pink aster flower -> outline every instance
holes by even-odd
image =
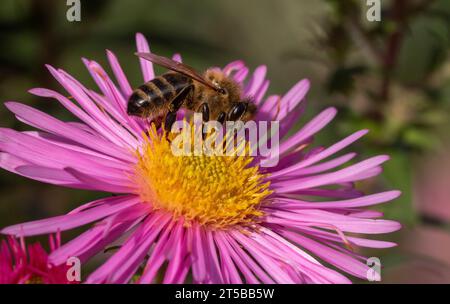
[[[34,95],[55,99],[74,115],[80,122],[64,122],[29,106],[7,101],[6,106],[21,121],[40,130],[25,132],[4,129],[0,131],[0,165],[7,170],[35,180],[67,187],[108,192],[117,194],[85,204],[65,215],[6,227],[0,231],[8,235],[29,236],[64,231],[92,223],[89,229],[52,252],[48,259],[55,265],[61,265],[70,257],[78,257],[83,263],[121,237],[119,249],[86,278],[88,283],[126,283],[132,280],[141,283],[183,283],[189,275],[195,283],[348,283],[345,273],[366,280],[368,268],[363,257],[353,250],[357,247],[386,248],[396,245],[390,242],[363,238],[362,234],[379,234],[392,232],[401,228],[398,222],[381,219],[382,213],[365,208],[397,198],[399,191],[393,191],[366,195],[354,189],[354,182],[378,175],[388,156],[378,156],[347,165],[356,153],[336,154],[366,134],[365,130],[356,132],[328,147],[311,147],[313,136],[328,124],[336,114],[334,107],[326,109],[293,134],[287,135],[292,126],[298,122],[305,105],[304,99],[309,87],[308,80],[301,80],[283,96],[265,96],[269,86],[265,66],[259,66],[247,80],[249,69],[240,61],[231,62],[221,70],[242,86],[244,95],[253,97],[259,109],[256,120],[280,120],[279,162],[275,167],[261,168],[262,157],[178,157],[171,154],[166,139],[151,132],[147,138],[148,124],[126,114],[127,99],[132,89],[115,55],[108,50],[107,55],[116,83],[112,80],[98,62],[82,59],[99,88],[99,92],[87,88],[63,70],[48,66],[49,71],[74,100],[68,98],[53,90],[38,88],[29,91]],[[152,63],[139,58],[144,82],[155,77]],[[137,48],[139,52],[149,52],[148,43],[142,35],[137,34]],[[174,55],[175,60],[181,60],[180,55]]]
[[[31,283],[54,284],[65,284],[70,283],[67,279],[68,266],[64,265],[56,266],[49,264],[47,252],[42,248],[41,244],[37,242],[30,245],[25,245],[25,241],[21,237],[20,242],[11,236],[0,243],[0,284],[18,284]],[[49,241],[52,252],[60,246],[59,236],[55,242],[51,234]]]

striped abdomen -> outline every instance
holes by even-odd
[[[178,73],[170,72],[157,77],[152,80],[140,86],[133,92],[128,101],[127,111],[129,115],[153,118],[164,114],[170,101],[185,87],[193,82],[190,78]]]

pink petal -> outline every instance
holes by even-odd
[[[154,74],[153,65],[150,61],[140,58],[139,59],[143,76],[144,82],[147,82],[153,79],[155,75]],[[136,37],[137,52],[150,53],[150,50],[149,45],[146,39],[143,34],[137,32]]]
[[[224,71],[225,75],[229,76],[234,72],[238,71],[244,68],[245,67],[245,63],[241,60],[236,60],[238,61],[234,61],[228,64],[223,68],[223,73]]]
[[[286,176],[302,176],[314,174],[319,173],[333,169],[342,165],[346,163],[352,159],[356,156],[356,153],[350,153],[346,154],[326,162],[321,163],[317,165],[302,169],[285,175]]]
[[[247,67],[244,67],[237,71],[233,77],[236,82],[241,83],[244,81],[248,74],[249,70]]]
[[[310,235],[312,237],[316,238],[325,243],[327,241],[337,242],[341,244],[343,240],[340,236],[333,232],[325,231],[321,229],[320,230],[312,227],[303,227],[298,227],[293,229],[302,233]],[[356,237],[345,235],[346,239],[352,244],[363,247],[372,248],[388,248],[396,246],[396,244],[392,242],[382,241]],[[278,228],[273,229],[279,229],[280,226],[277,226]]]
[[[94,190],[116,193],[136,193],[137,186],[132,184],[130,180],[114,180],[110,178],[106,180],[107,179],[101,179],[97,177],[84,173],[73,168],[68,167],[63,169],[70,174],[83,183],[90,185]]]
[[[0,132],[0,146],[3,151],[8,152],[28,161],[28,162],[37,166],[62,169],[68,166],[73,166],[79,170],[102,179],[107,179],[111,181],[116,181],[122,184],[129,184],[128,178],[123,174],[131,168],[120,162],[106,162],[103,158],[70,150],[35,137],[8,129],[2,129]]]
[[[299,103],[303,101],[306,95],[310,88],[310,83],[308,79],[303,79],[298,82],[282,97],[281,102],[281,107],[280,112],[277,118],[280,120],[284,119],[287,115],[297,107]]]
[[[55,74],[55,77],[75,99],[86,112],[110,132],[110,134],[118,139],[122,146],[130,146],[133,148],[137,146],[137,143],[135,134],[130,134],[126,124],[125,126],[119,124],[110,117],[110,115],[95,104],[88,94],[89,90],[84,87],[81,83],[63,70],[58,70],[59,74]],[[90,71],[92,75],[102,89],[109,93],[105,94],[109,103],[122,114],[125,119],[130,118],[125,113],[123,103],[127,103],[119,93],[117,89],[114,89],[112,83],[109,78],[99,65],[91,64],[96,67],[94,71]],[[86,65],[88,60],[83,59]],[[97,73],[102,74],[101,78]]]
[[[172,56],[172,60],[176,61],[180,63],[182,63],[182,58],[180,54],[178,53],[177,53]]]
[[[319,186],[328,185],[343,181],[348,177],[352,177],[362,172],[373,168],[388,160],[389,156],[385,156],[376,156],[356,164],[340,170],[330,173],[323,174],[311,177],[296,179],[289,180],[288,182],[284,182],[274,183],[272,187],[281,187],[277,189],[277,193],[285,193],[303,189],[306,189]]]
[[[238,271],[227,249],[229,245],[223,235],[221,231],[217,231],[215,234],[215,239],[218,250],[220,256],[222,273],[224,280],[225,284],[241,284],[243,283],[241,279]]]
[[[62,137],[70,136],[70,140],[75,141],[92,149],[106,154],[110,156],[120,158],[127,161],[131,160],[130,153],[125,151],[118,147],[110,144],[106,141],[98,137],[96,137],[70,124],[61,121],[45,113],[26,105],[14,102],[6,102],[5,104],[8,109],[12,112],[20,119],[24,121],[28,124],[39,129],[43,130]]]
[[[173,241],[174,231],[174,221],[171,221],[164,230],[155,242],[153,249],[150,256],[147,261],[146,265],[140,278],[139,279],[139,284],[145,284],[152,283],[154,279],[158,274],[158,272],[161,268],[168,257],[168,252],[172,249],[171,246],[174,246]],[[179,231],[181,227],[179,225],[175,229],[175,233]],[[176,240],[181,241],[181,238]]]
[[[127,101],[100,65],[94,61],[90,61],[86,59],[82,59],[84,63],[94,80],[101,90],[105,97],[104,99],[98,97],[96,101],[100,101],[100,105],[104,107],[107,112],[117,120],[121,122],[124,121],[126,122],[121,124],[122,128],[118,128],[119,133],[126,138],[130,136],[129,132],[135,137],[139,137],[143,130],[142,125],[139,125],[135,119],[127,114],[126,109],[127,105]],[[91,94],[89,90],[85,89],[80,83],[79,85],[86,93]]]
[[[234,238],[230,236],[227,236],[229,242],[239,257],[246,265],[249,269],[251,269],[261,282],[265,284],[271,284],[275,283],[271,277],[258,265],[256,261],[249,256],[241,246],[239,246]]]
[[[174,247],[172,255],[169,257],[169,261],[165,275],[163,281],[164,284],[170,283],[174,283],[183,282],[187,273],[187,269],[190,269],[190,264],[188,256],[187,247],[185,243],[186,241],[186,235],[183,221],[179,221],[177,226],[171,236],[171,247]]]
[[[107,245],[111,243],[137,224],[135,220],[141,219],[143,215],[147,214],[149,210],[143,204],[136,204],[116,214],[112,217],[106,219],[98,223],[82,234],[52,252],[49,257],[49,262],[55,265],[60,265],[65,263],[69,257],[78,257],[83,263],[93,256],[104,249]],[[107,220],[113,220],[112,226],[108,228],[107,224]]]
[[[254,72],[252,76],[252,77],[247,85],[244,90],[244,95],[249,96],[255,96],[255,95],[263,84],[266,76],[267,68],[265,65],[260,65],[262,66],[257,67]]]
[[[263,84],[261,86],[256,92],[254,96],[254,98],[255,104],[259,105],[263,99],[269,87],[270,83],[270,81],[269,80],[265,80]]]
[[[274,206],[277,206],[278,201],[280,204],[280,209],[289,208],[287,209],[296,208],[317,208],[321,209],[330,208],[348,208],[363,207],[370,206],[382,203],[388,202],[400,196],[401,192],[399,191],[389,191],[385,192],[369,195],[347,200],[336,201],[320,202],[308,202],[297,200],[280,198],[274,202]]]
[[[288,139],[280,144],[279,150],[278,154],[281,155],[301,144],[324,127],[333,119],[337,112],[335,108],[329,108],[323,111],[308,123],[299,131]]]
[[[170,216],[159,213],[154,213],[145,220],[139,227],[127,240],[115,254],[105,263],[94,271],[86,280],[87,283],[127,283],[131,278],[139,266],[142,262],[150,247],[157,238],[160,232],[170,220]]]
[[[114,53],[109,50],[107,50],[107,57],[110,64],[111,68],[120,87],[122,91],[123,96],[127,97],[131,95],[132,91],[132,89],[125,74],[124,73],[118,60]]]
[[[350,274],[363,279],[367,279],[367,276],[369,268],[367,265],[357,260],[346,254],[342,253],[327,246],[314,241],[299,234],[294,233],[286,231],[281,231],[281,235],[293,241],[303,248],[313,253],[325,261]]]
[[[296,227],[308,226],[324,228],[325,229],[333,229],[333,227],[339,229],[344,232],[349,232],[373,234],[386,233],[392,232],[400,229],[401,225],[397,222],[388,220],[355,218],[350,216],[341,215],[331,212],[320,210],[304,209],[306,210],[297,210],[289,212],[281,211],[274,211],[268,216],[266,221],[269,223],[276,223],[282,225]]]
[[[292,172],[308,166],[326,158],[341,150],[354,142],[366,134],[367,134],[368,130],[360,130],[334,144],[331,146],[316,154],[303,160],[292,166],[271,174],[272,178],[284,175],[284,174]]]
[[[87,224],[130,207],[140,202],[138,198],[130,196],[122,196],[120,197],[112,197],[100,199],[103,203],[98,206],[79,213],[59,216],[51,218],[24,223],[10,226],[2,229],[0,232],[4,234],[9,234],[19,236],[29,236],[50,233],[67,230]]]
[[[46,89],[40,88],[30,89],[29,92],[35,95],[43,97],[49,97],[57,99],[63,106],[84,122],[99,134],[109,141],[118,146],[122,147],[124,146],[122,140],[119,140],[115,134],[114,135],[101,124],[97,121],[91,117],[77,106],[73,104],[70,100],[58,93],[54,91]],[[52,72],[56,75],[58,72],[55,70]],[[49,67],[50,71],[53,68]]]

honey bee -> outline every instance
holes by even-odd
[[[159,128],[164,119],[164,130],[170,130],[177,117],[177,111],[182,108],[202,114],[203,123],[214,119],[222,124],[226,121],[235,121],[240,120],[245,122],[253,118],[257,109],[252,98],[242,98],[242,89],[238,83],[217,69],[208,69],[201,75],[191,67],[168,58],[149,53],[136,53],[137,56],[169,69],[170,71],[155,78],[138,87],[128,99],[127,114],[136,116],[150,120]]]

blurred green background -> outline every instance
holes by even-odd
[[[2,0],[0,6],[0,101],[15,100],[34,106],[63,119],[72,119],[55,101],[35,98],[26,91],[33,87],[46,87],[61,90],[45,68],[46,63],[65,69],[88,86],[95,87],[79,57],[85,56],[107,66],[105,48],[115,51],[133,86],[142,83],[138,63],[133,54],[135,47],[134,34],[141,31],[149,40],[153,51],[168,56],[180,51],[185,62],[200,69],[210,66],[222,66],[231,60],[242,59],[252,68],[266,63],[271,81],[269,93],[283,93],[302,77],[312,81],[307,118],[329,105],[339,108],[339,116],[316,140],[322,144],[330,144],[358,129],[369,128],[371,133],[351,148],[362,158],[379,153],[392,155],[381,177],[362,182],[359,187],[368,192],[399,188],[404,194],[394,202],[381,207],[387,217],[404,223],[404,230],[386,237],[399,243],[398,248],[366,253],[381,257],[383,282],[450,283],[450,155],[447,151],[450,144],[449,128],[450,96],[450,0],[382,0],[381,22],[367,22],[365,0],[349,0],[205,1],[151,1],[131,0],[93,1],[81,0],[81,22],[68,22],[66,18],[66,0]],[[1,170],[0,175],[0,226],[62,214],[83,203],[103,194],[65,189],[28,180]],[[2,106],[0,110],[1,126],[23,130],[27,129]],[[64,234],[64,239],[70,238],[75,232]]]

